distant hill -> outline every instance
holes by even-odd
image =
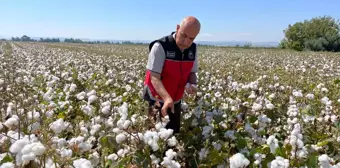
[[[248,43],[250,43],[253,45],[251,46],[260,47],[276,47],[280,44],[279,43],[274,41],[264,42],[259,42],[241,41],[196,41],[197,44],[207,45],[222,46],[237,46],[235,45],[243,46]],[[122,40],[104,39],[96,39],[84,38],[80,38],[72,37],[75,39],[79,39],[83,41],[101,41],[99,42],[109,41],[114,43],[128,41],[135,43],[149,43],[152,41],[150,40]],[[71,37],[29,37],[32,39],[36,40],[40,40],[40,38],[59,38],[62,42],[67,38],[73,38]],[[4,37],[0,36],[0,39],[3,38],[10,40],[12,38],[6,37]]]
[[[251,46],[262,47],[274,47],[278,46],[279,43],[277,42],[257,42],[241,41],[197,41],[198,44],[207,45],[224,46],[237,46],[235,45],[243,46],[248,43],[250,43],[253,45]]]

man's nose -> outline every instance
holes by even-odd
[[[188,38],[185,39],[185,44],[188,45],[190,45],[192,42],[192,40]]]

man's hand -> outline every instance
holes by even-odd
[[[189,83],[188,82],[186,86],[185,89],[186,87],[186,91],[188,94],[195,95],[197,92],[197,86]]]
[[[161,110],[162,116],[163,117],[164,117],[169,114],[167,114],[168,108],[171,108],[171,112],[174,113],[174,103],[172,99],[171,98],[167,98],[166,100],[165,98],[164,104]]]

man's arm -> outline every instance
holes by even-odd
[[[189,83],[197,85],[197,77],[196,73],[198,72],[198,58],[197,49],[196,47],[196,52],[195,52],[196,54],[194,64],[193,66],[190,74],[188,80]]]
[[[155,43],[152,48],[149,54],[148,62],[147,67],[151,72],[151,82],[154,87],[156,91],[163,100],[167,100],[167,99],[171,98],[167,91],[166,90],[161,80],[161,75],[160,75],[162,71],[164,62],[165,60],[165,53],[163,48],[161,44],[159,43]]]
[[[153,85],[156,91],[159,95],[164,101],[167,100],[171,99],[170,95],[169,95],[164,86],[161,80],[161,78],[160,74],[153,72],[151,72],[151,82]]]

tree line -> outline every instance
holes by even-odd
[[[321,51],[340,52],[340,25],[339,20],[334,18],[330,16],[318,16],[320,17],[315,17],[308,20],[301,21],[296,23],[292,25],[289,24],[287,28],[283,31],[285,36],[282,40],[279,45],[280,48],[286,48],[295,50],[300,51]]]
[[[314,17],[308,20],[304,20],[293,24],[289,24],[287,28],[284,31],[283,29],[284,37],[279,43],[278,48],[287,49],[291,49],[299,51],[321,51],[340,52],[340,24],[339,19],[336,19],[330,16],[320,16],[318,17]],[[126,41],[121,42],[99,41],[85,41],[78,39],[70,38],[66,38],[63,42],[72,43],[102,44],[147,44],[145,43]],[[59,38],[41,38],[38,40],[32,39],[26,35],[21,36],[23,37],[12,37],[12,41],[20,41],[43,42],[62,42]],[[249,45],[243,47],[249,48],[252,47],[250,43]]]
[[[39,40],[33,39],[30,37],[26,35],[21,36],[23,37],[12,37],[11,40],[12,41],[32,42],[52,42],[56,43],[60,42],[73,43],[78,43],[95,44],[145,44],[147,43],[135,42],[127,41],[117,42],[113,42],[106,40],[108,41],[98,41],[100,40],[94,41],[86,41],[79,39],[69,38],[65,38],[63,41],[58,38],[40,38]]]

